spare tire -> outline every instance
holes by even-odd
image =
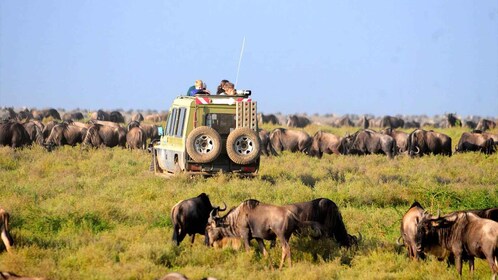
[[[201,126],[196,128],[190,132],[187,138],[186,145],[186,149],[189,156],[195,161],[199,163],[206,163],[211,162],[217,158],[221,152],[222,145],[221,138],[219,134],[213,129],[209,127],[205,126]]]
[[[248,164],[254,162],[258,158],[260,154],[261,148],[260,140],[258,134],[253,130],[244,126],[243,128],[238,128],[229,134],[226,145],[227,153],[230,159],[234,162],[238,164]]]

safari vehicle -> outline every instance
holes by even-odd
[[[237,91],[237,96],[214,95],[178,96],[173,102],[169,110],[169,115],[164,129],[159,140],[153,144],[151,169],[156,173],[169,174],[175,174],[183,172],[194,174],[212,175],[219,172],[228,173],[235,173],[246,176],[255,175],[259,169],[261,145],[257,131],[257,103],[250,98],[251,90]]]

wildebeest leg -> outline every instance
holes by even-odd
[[[474,257],[469,257],[469,270],[472,274],[474,271]]]
[[[462,257],[461,253],[455,253],[455,262],[456,268],[460,276],[461,274],[462,276]]]
[[[260,251],[262,252],[265,257],[268,257],[268,253],[265,247],[264,242],[261,238],[254,238],[257,240]]]
[[[191,244],[193,244],[195,240],[195,234],[192,234],[191,237]]]
[[[283,266],[284,260],[285,262],[285,258],[288,258],[288,264],[290,268],[291,266],[291,256],[289,243],[285,240],[282,240],[282,256],[279,268],[281,270]]]
[[[494,256],[494,254],[493,254],[486,256],[488,263],[493,274],[492,279],[495,280],[498,273],[498,256]]]
[[[11,240],[12,240],[7,232],[6,232],[4,228],[1,233],[1,238],[6,248],[7,252],[12,253],[12,249],[11,248],[12,244]]]

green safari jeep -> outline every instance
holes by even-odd
[[[246,90],[237,92],[236,96],[213,95],[178,96],[170,107],[166,126],[160,134],[160,139],[153,144],[151,170],[156,173],[175,174],[183,172],[193,174],[212,175],[219,172],[230,173],[235,173],[246,176],[255,175],[259,169],[261,145],[257,130],[257,103],[250,98],[251,91]]]

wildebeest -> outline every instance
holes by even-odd
[[[421,129],[416,129],[408,135],[408,154],[411,156],[420,156],[433,153],[435,155],[440,154],[450,156],[452,155],[452,149],[451,138],[445,134],[432,131],[428,131]]]
[[[348,135],[342,138],[338,148],[341,154],[350,155],[380,154],[385,154],[388,158],[392,159],[396,153],[396,145],[395,141],[391,136],[379,133],[369,129],[362,129],[351,135]]]
[[[270,136],[269,132],[263,129],[261,129],[258,134],[260,139],[261,145],[261,153],[266,156],[269,156],[271,152],[270,147]]]
[[[109,121],[117,123],[124,123],[125,121],[125,120],[122,114],[118,111],[111,111],[109,115]]]
[[[214,241],[218,241],[225,237],[239,237],[243,239],[246,251],[250,251],[250,239],[256,239],[261,250],[264,256],[268,256],[263,240],[272,240],[279,239],[282,247],[282,255],[280,265],[280,270],[283,266],[283,264],[286,258],[290,267],[291,265],[291,254],[289,240],[292,234],[306,224],[313,226],[314,230],[321,231],[320,225],[312,222],[305,223],[300,221],[298,217],[284,206],[280,206],[265,204],[253,199],[250,199],[243,202],[238,207],[231,209],[224,217],[217,217],[211,212],[206,229],[206,245],[212,246]]]
[[[284,206],[296,215],[301,222],[305,222],[309,221],[318,223],[321,227],[321,232],[323,237],[334,238],[340,245],[348,248],[352,246],[356,246],[361,239],[361,233],[359,240],[356,236],[348,234],[341,214],[337,205],[332,200],[325,198],[319,198],[305,202],[289,204]]]
[[[296,152],[300,151],[307,154],[309,151],[312,142],[312,138],[304,131],[297,130],[293,130],[282,128],[275,128],[270,134],[270,144],[272,154],[276,155],[279,152],[285,151]]]
[[[397,244],[400,245],[404,245],[407,250],[408,257],[415,260],[420,259],[425,259],[425,253],[429,253],[437,257],[440,261],[449,256],[450,252],[439,246],[434,246],[430,248],[426,248],[426,252],[417,250],[416,237],[418,224],[426,213],[423,207],[416,200],[410,207],[409,209],[403,216],[400,229],[401,234],[400,238],[403,240],[403,244]]]
[[[52,118],[56,120],[61,120],[60,114],[59,113],[56,109],[50,108],[48,109],[41,110],[42,118]]]
[[[471,271],[474,269],[474,258],[476,257],[487,260],[493,274],[495,280],[498,273],[498,223],[489,219],[483,219],[472,213],[463,211],[459,211],[440,217],[433,217],[424,215],[417,228],[416,242],[418,251],[423,251],[426,247],[440,246],[449,251],[454,255],[457,271],[461,276],[462,270],[462,260],[469,259]]]
[[[11,253],[12,251],[12,247],[14,244],[13,238],[11,236],[9,232],[9,223],[10,217],[9,213],[4,210],[4,209],[0,208],[0,236],[7,251],[7,252]]]
[[[196,197],[180,201],[171,208],[171,218],[173,225],[173,240],[176,245],[179,245],[183,240],[187,234],[191,236],[191,242],[194,243],[195,234],[199,234],[204,235],[210,214],[213,210],[216,212],[226,210],[226,206],[222,208],[212,205],[207,194],[202,193]]]
[[[13,148],[17,148],[31,145],[32,143],[31,139],[29,135],[24,126],[16,121],[8,121],[0,123],[0,146],[9,146]]]
[[[154,124],[150,124],[140,123],[140,126],[145,132],[148,140],[149,139],[152,141],[158,139],[159,139],[158,126]]]
[[[83,145],[88,145],[94,147],[104,146],[108,147],[112,147],[119,146],[124,148],[126,144],[126,130],[122,127],[116,124],[112,126],[99,124],[100,123],[95,123],[90,125],[83,141]]]
[[[486,119],[480,119],[475,129],[478,130],[485,131],[489,129],[493,129],[496,127],[496,123],[493,121]]]
[[[67,113],[63,114],[62,119],[64,121],[75,121],[84,119],[84,117],[82,113],[80,112],[70,112],[72,113]]]
[[[30,121],[24,122],[23,125],[27,132],[32,142],[42,145],[44,141],[43,132],[44,126],[42,122],[36,120],[32,120]]]
[[[389,127],[394,129],[395,128],[402,128],[404,125],[404,120],[401,118],[387,115],[383,117],[380,123],[380,127],[384,128]]]
[[[78,144],[83,142],[87,132],[87,128],[85,124],[77,125],[72,122],[63,122],[55,125],[52,129],[44,144],[47,149],[50,150],[57,146],[61,146],[65,145],[74,146]]]
[[[135,121],[142,122],[144,119],[143,115],[139,112],[138,112],[131,117],[131,121]]]
[[[146,148],[146,143],[147,139],[146,134],[142,128],[138,127],[133,127],[127,132],[126,137],[126,144],[129,149],[140,149],[145,150]]]
[[[394,139],[396,144],[397,152],[399,154],[403,153],[407,151],[407,144],[408,134],[402,131],[395,130],[389,127],[384,129],[379,132],[390,136]]]
[[[94,112],[92,113],[90,118],[93,120],[110,121],[110,114],[107,112],[103,110],[100,109],[96,112]]]
[[[452,113],[450,113],[446,115],[446,119],[442,125],[440,126],[443,127],[448,128],[457,126],[460,127],[462,126],[462,123],[460,119],[456,117],[456,114]]]
[[[260,113],[259,115],[258,113],[258,121],[263,124],[263,123],[267,123],[275,125],[279,125],[280,123],[277,117],[273,114],[264,114]]]
[[[458,143],[456,148],[456,152],[478,151],[487,154],[491,154],[495,152],[496,148],[493,139],[486,133],[467,132],[463,132]]]
[[[49,136],[51,132],[53,127],[60,122],[52,120],[48,122],[47,122],[44,127],[42,131],[43,137],[46,140]]]
[[[336,119],[332,122],[332,126],[337,127],[353,127],[354,125],[353,120],[352,122],[349,116],[343,116],[341,117]]]
[[[303,128],[308,125],[312,123],[311,122],[307,117],[303,116],[294,115],[290,115],[289,117],[288,115],[287,126],[290,127],[294,127]]]
[[[368,129],[370,126],[370,121],[367,117],[367,116],[363,115],[365,116],[362,116],[356,124],[356,126],[357,126],[364,129]]]
[[[312,143],[309,151],[309,155],[320,158],[323,156],[323,153],[330,154],[340,154],[338,147],[341,141],[341,137],[331,133],[324,132],[320,130],[316,132],[312,139]]]

